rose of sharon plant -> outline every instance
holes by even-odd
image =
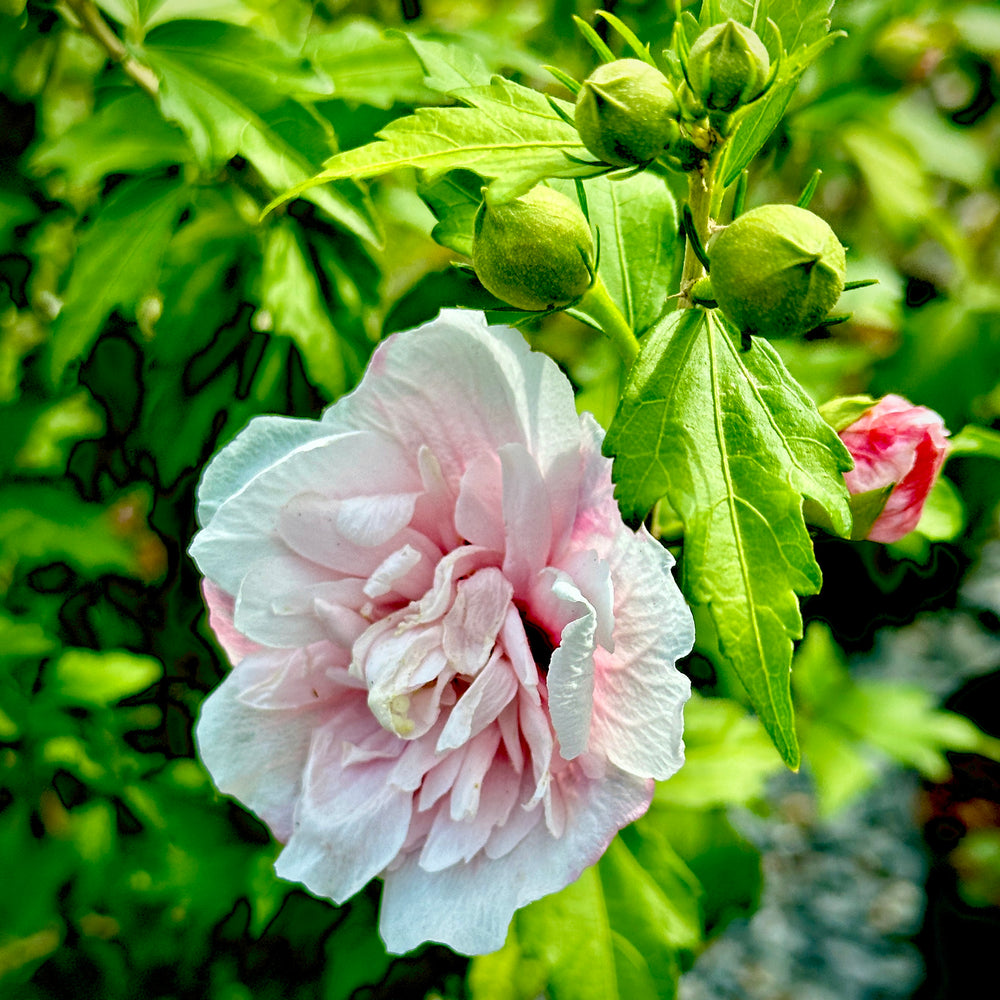
[[[866,536],[870,540],[886,543],[896,541],[917,527],[926,499],[946,458],[948,432],[941,417],[929,408],[912,404],[901,396],[890,394],[881,399],[852,424],[840,431],[840,437],[854,458],[855,468],[844,475],[851,494],[859,494],[896,484],[883,509]]]
[[[258,417],[211,462],[199,487],[200,530],[190,550],[204,574],[212,625],[235,667],[204,705],[197,729],[198,748],[218,787],[252,808],[285,844],[276,871],[340,902],[378,875],[384,880],[380,930],[389,949],[400,953],[433,939],[470,954],[501,948],[514,909],[565,886],[598,859],[618,830],[647,809],[655,779],[668,778],[683,762],[682,708],[691,687],[674,663],[693,646],[693,620],[671,575],[672,556],[643,529],[635,533],[621,522],[596,421],[576,413],[570,385],[550,359],[531,352],[518,332],[488,327],[480,314],[449,312],[421,329],[393,335],[376,350],[362,383],[316,421]]]

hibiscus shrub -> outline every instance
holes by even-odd
[[[0,193],[0,565],[4,593],[0,617],[0,993],[26,998],[103,997],[664,998],[731,919],[753,913],[763,886],[759,854],[731,820],[736,806],[766,815],[768,776],[802,766],[826,816],[878,779],[872,759],[891,759],[941,783],[955,751],[998,757],[998,742],[912,685],[856,680],[847,654],[872,647],[879,629],[954,604],[965,570],[996,551],[1000,407],[997,283],[996,11],[972,0],[905,16],[891,0],[635,4],[570,20],[554,2],[511,16],[490,5],[224,3],[10,0],[0,6],[3,189]],[[993,871],[968,844],[955,861],[983,891]]]

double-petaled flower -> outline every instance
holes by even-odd
[[[258,417],[211,462],[200,485],[198,532],[190,551],[203,572],[211,623],[235,667],[205,702],[197,729],[198,748],[218,787],[253,808],[283,844],[276,871],[335,901],[344,901],[377,875],[384,881],[380,928],[389,949],[402,952],[431,939],[472,954],[501,947],[514,909],[565,886],[598,859],[618,830],[647,810],[655,780],[670,777],[683,761],[682,710],[690,684],[674,665],[693,646],[693,621],[671,574],[672,558],[644,529],[633,531],[621,521],[596,421],[576,412],[570,384],[550,359],[530,351],[517,331],[487,327],[481,315],[451,312],[418,330],[393,335],[378,348],[359,387],[314,421]]]

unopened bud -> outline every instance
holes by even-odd
[[[755,32],[733,19],[706,29],[692,45],[686,66],[688,79],[694,92],[709,110],[728,112],[759,97],[763,91],[770,69],[770,61],[766,48]]]
[[[582,142],[592,154],[603,162],[619,165],[639,165],[653,160],[679,137],[678,105],[666,77],[656,68],[641,60],[628,58],[599,66],[585,81],[577,97],[574,120]]]
[[[711,240],[707,249],[713,293],[719,307],[742,331],[770,337],[790,336],[807,331],[821,322],[838,300],[843,290],[846,270],[845,251],[829,225],[815,214],[796,206],[772,204],[759,207],[740,216]]]
[[[539,185],[520,198],[495,206],[484,200],[476,215],[472,254],[473,266],[482,284],[493,294],[516,308],[528,311],[542,311],[567,305],[586,293],[594,279],[594,245],[588,222],[575,202],[550,188]]]

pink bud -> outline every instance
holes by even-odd
[[[927,407],[914,405],[900,396],[889,394],[869,409],[855,422],[839,433],[855,462],[855,468],[844,475],[850,494],[859,494],[896,484],[884,508],[867,535],[868,539],[884,543],[897,541],[916,527],[926,500],[946,457],[948,432],[940,415]]]

